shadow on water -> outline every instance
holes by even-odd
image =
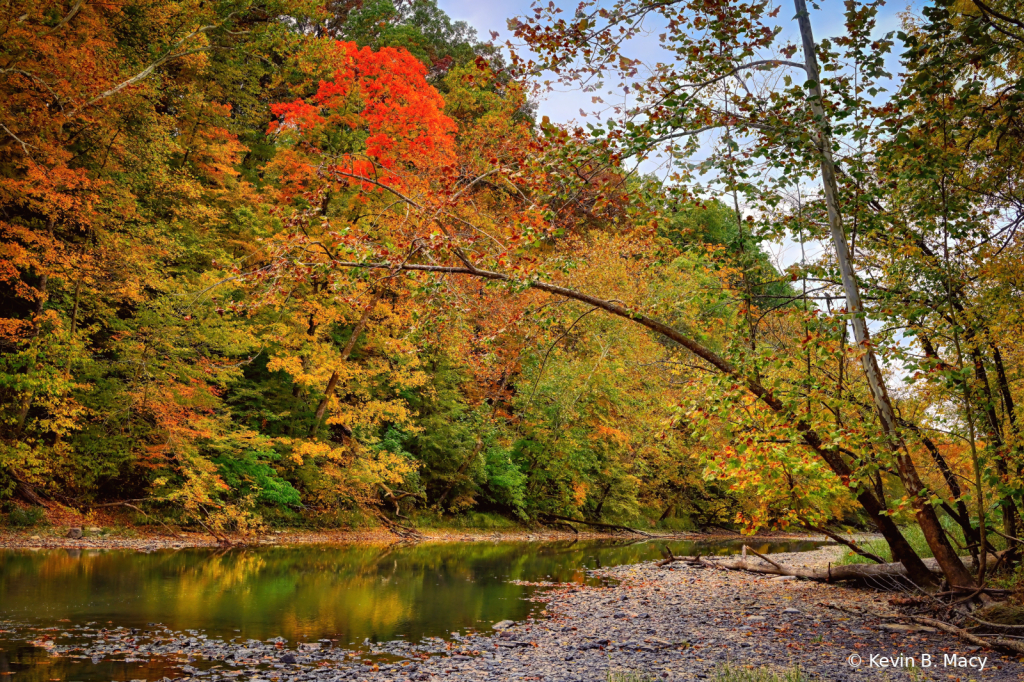
[[[527,619],[540,605],[527,600],[536,588],[512,581],[602,584],[586,570],[659,559],[663,541],[629,542],[584,541],[549,543],[431,543],[415,545],[345,545],[266,546],[223,550],[193,549],[149,552],[82,550],[0,550],[0,681],[159,679],[164,674],[160,662],[80,661],[51,657],[44,646],[29,644],[47,638],[103,637],[102,629],[136,628],[141,634],[155,629],[192,632],[213,637],[267,640],[278,635],[292,642],[324,639],[345,646],[403,638],[409,641],[471,629],[488,629],[493,621]],[[700,543],[667,542],[674,554],[730,554],[739,552],[742,543]],[[761,553],[814,549],[820,542],[770,542],[753,545]]]

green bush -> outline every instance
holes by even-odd
[[[280,455],[272,451],[259,451],[249,450],[233,457],[223,456],[212,458],[223,480],[230,486],[232,496],[239,497],[253,493],[257,502],[268,505],[299,505],[301,501],[299,493],[289,482],[283,479],[270,464],[280,459]]]
[[[16,508],[9,512],[7,516],[8,525],[15,528],[27,528],[36,526],[43,521],[45,515],[43,510],[38,507],[31,507],[27,509]]]

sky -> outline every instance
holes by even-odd
[[[476,29],[482,41],[489,39],[492,31],[499,32],[495,44],[502,44],[512,36],[507,27],[507,19],[529,13],[532,0],[509,0],[505,2],[493,2],[486,0],[438,0],[438,6],[456,20],[464,20]],[[591,93],[563,90],[548,93],[539,103],[539,116],[547,116],[556,123],[585,122],[579,110],[592,111]],[[839,34],[843,31],[844,5],[843,0],[819,0],[817,9],[811,9],[811,18],[816,40]],[[895,0],[882,7],[878,16],[876,34],[880,36],[900,27],[899,13],[910,11],[916,14],[923,0]],[[790,238],[779,243],[766,246],[781,269],[801,260],[801,246]],[[657,59],[656,39],[645,43],[641,41],[631,46],[630,57]],[[578,0],[552,0],[571,17]],[[824,245],[809,243],[805,245],[806,258],[810,260],[821,253]],[[791,20],[792,31],[785,31],[782,36],[799,43],[795,20]],[[782,0],[782,19],[792,7],[791,0]],[[895,74],[898,70],[896,58],[892,57],[889,70]]]
[[[494,43],[501,44],[512,37],[506,26],[509,18],[529,14],[532,0],[508,0],[504,2],[495,2],[487,0],[438,0],[438,4],[452,19],[465,21],[475,28],[483,41],[489,39],[491,30],[500,33]],[[588,110],[591,105],[589,95],[571,92],[555,92],[541,103],[540,114],[549,116],[555,122],[566,122],[579,118],[579,108]],[[844,0],[819,0],[820,9],[811,11],[816,40],[842,32]],[[897,0],[889,3],[880,10],[876,32],[880,35],[899,28],[899,12],[913,11],[922,4],[920,0]],[[571,17],[578,0],[552,0]],[[791,3],[786,0],[782,0],[784,10],[791,8]],[[636,51],[641,55],[645,54],[642,44]],[[796,26],[793,20],[793,36],[796,37]],[[653,56],[655,51],[649,50],[645,56]]]

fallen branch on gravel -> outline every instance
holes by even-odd
[[[1024,642],[998,636],[986,638],[973,634],[965,630],[939,620],[918,616],[900,616],[901,619],[936,628],[955,635],[968,642],[982,647],[999,647],[1019,653],[1024,654]]]
[[[738,560],[719,560],[701,562],[708,565],[729,570],[751,572],[770,575],[790,576],[825,582],[848,581],[861,581],[882,578],[908,579],[908,574],[902,563],[831,565],[826,569],[801,567],[778,564],[747,548],[771,565],[767,566],[748,562],[745,558]],[[935,559],[923,559],[925,566],[939,577],[942,575]],[[986,562],[992,567],[1000,557],[989,555]]]
[[[949,623],[928,617],[904,615],[896,613],[884,614],[875,613],[862,608],[856,608],[827,602],[820,605],[862,617],[870,617],[885,620],[901,620],[932,627],[957,636],[972,644],[985,647],[1001,647],[1019,653],[1024,653],[1024,642],[997,636],[988,638],[976,635]]]
[[[673,554],[670,548],[665,544],[663,554],[666,558],[664,560],[656,562],[656,566],[664,566],[676,562],[684,562],[691,566],[702,566],[701,562],[701,558],[699,554],[694,557],[684,556],[677,556]]]

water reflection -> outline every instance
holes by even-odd
[[[93,550],[0,550],[0,622],[0,656],[0,673],[16,672],[12,679],[62,679],[43,650],[25,644],[38,635],[26,636],[24,626],[61,629],[86,624],[150,629],[157,623],[177,631],[194,630],[216,637],[266,640],[280,635],[292,641],[335,640],[339,644],[444,635],[469,628],[485,628],[498,620],[527,618],[536,604],[525,600],[534,588],[509,581],[588,582],[585,569],[658,559],[664,542],[490,543],[416,544],[412,545],[266,546],[226,550],[195,549],[143,552]],[[740,544],[669,543],[674,554],[725,554],[738,552]],[[98,679],[146,678],[145,667],[109,663]],[[761,553],[811,549],[819,543],[779,542],[755,545]]]

